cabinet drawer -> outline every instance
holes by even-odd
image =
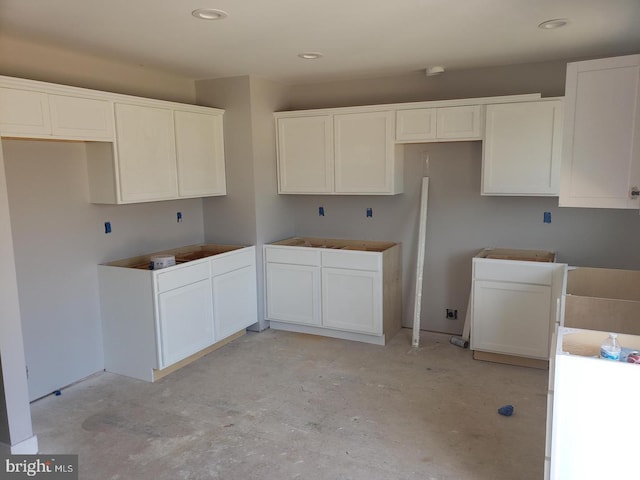
[[[200,262],[194,265],[185,266],[157,274],[157,287],[159,293],[174,289],[186,285],[207,279],[210,275],[209,264],[208,262]]]
[[[281,248],[275,247],[265,247],[265,258],[267,262],[278,263],[303,265],[320,266],[320,250],[312,248],[296,247]]]
[[[247,249],[229,254],[215,257],[211,261],[211,275],[214,276],[229,272],[248,266],[255,265],[255,248],[247,248]]]
[[[322,266],[325,267],[363,270],[374,271],[380,271],[381,269],[380,261],[381,257],[379,254],[375,254],[363,252],[351,251],[322,251]]]
[[[540,264],[533,262],[519,262],[499,260],[488,260],[478,261],[474,260],[474,279],[492,280],[543,285],[551,285],[553,274],[553,264]]]

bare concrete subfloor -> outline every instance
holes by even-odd
[[[449,336],[422,333],[420,349],[411,349],[411,330],[404,329],[384,347],[328,338],[269,330],[247,335],[153,384],[108,373],[97,374],[62,391],[62,396],[49,396],[32,404],[33,423],[42,453],[78,453],[81,479],[164,479],[284,480],[298,478],[309,480],[467,480],[540,480],[543,475],[547,371],[474,361],[469,351],[449,344]],[[516,407],[512,417],[499,416],[497,408],[508,403]]]

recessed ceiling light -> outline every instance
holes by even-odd
[[[209,20],[218,20],[226,18],[228,15],[225,11],[217,9],[207,8],[203,8],[201,9],[197,9],[192,11],[192,15],[198,19]]]
[[[538,28],[545,29],[555,29],[560,28],[565,26],[569,23],[567,19],[552,19],[543,22],[538,25]]]
[[[318,59],[324,56],[322,55],[324,54],[317,52],[304,52],[298,54],[298,57],[309,60]]]

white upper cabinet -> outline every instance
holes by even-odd
[[[396,114],[396,141],[401,143],[482,140],[482,105],[460,106],[398,110]]]
[[[48,94],[43,92],[17,88],[0,88],[0,132],[2,136],[9,136],[29,138],[84,140],[101,140],[110,141],[114,140],[113,115],[113,109],[110,101],[69,95]]]
[[[563,102],[560,98],[555,100],[514,103],[505,103],[486,106],[485,135],[483,146],[482,179],[482,195],[558,196],[559,190],[561,155]]]
[[[47,95],[43,93],[13,88],[0,88],[0,131],[3,136],[24,136],[25,134],[42,135],[51,135],[51,130],[50,119]]]
[[[571,63],[567,66],[565,119],[562,166],[559,205],[569,207],[614,208],[640,208],[639,194],[633,194],[640,185],[640,55],[625,56]]]
[[[177,197],[177,183],[173,112],[168,109],[126,104],[115,104],[117,139],[117,152],[121,199],[123,203],[153,201]]]
[[[333,189],[333,148],[332,119],[330,115],[319,115],[317,116],[307,116],[283,118],[277,118],[277,130],[279,193],[331,193]]]
[[[78,138],[89,140],[114,140],[114,123],[112,102],[106,100],[85,98],[63,95],[49,95],[49,108],[51,116],[52,135],[57,137]]]
[[[220,195],[226,195],[226,185],[223,132],[223,119],[221,115],[175,110],[174,115],[177,164],[178,174],[178,192],[180,197],[198,197]]]
[[[223,110],[212,108],[130,96],[9,77],[0,76],[0,135],[6,137],[31,138],[58,140],[85,141],[90,198],[91,203],[119,204],[221,195],[226,195],[226,185],[223,128]]]
[[[394,143],[395,119],[393,111],[372,111],[368,109],[360,110],[355,108],[313,114],[306,112],[290,112],[276,115],[277,136],[279,193],[320,194],[390,195],[402,193],[402,158]]]
[[[392,194],[401,192],[401,186],[396,185],[396,173],[394,169],[394,114],[390,111],[382,112],[369,112],[334,115],[335,162],[335,192],[345,194]]]

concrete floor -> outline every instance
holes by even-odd
[[[249,334],[153,384],[107,373],[100,373],[63,390],[62,396],[48,396],[32,404],[33,423],[42,453],[78,453],[81,479],[169,479],[280,480],[300,478],[307,480],[375,480],[408,479],[431,480],[540,480],[543,474],[547,371],[474,361],[470,351],[448,344],[449,336],[422,333],[420,349],[411,349],[411,330],[403,329],[386,347],[272,330]],[[516,407],[512,417],[499,416],[497,408],[508,403]]]

